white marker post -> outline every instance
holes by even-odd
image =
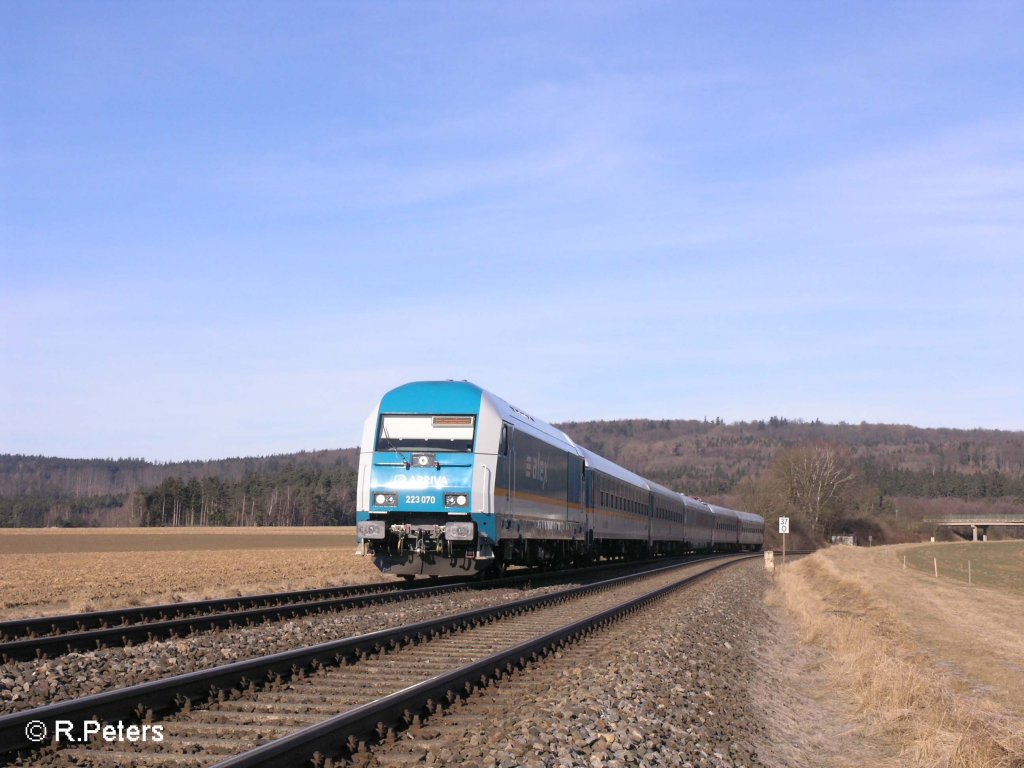
[[[782,551],[783,555],[783,566],[785,565],[786,559],[786,536],[789,531],[789,517],[779,517],[779,532],[783,537],[783,547]]]

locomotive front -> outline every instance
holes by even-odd
[[[494,521],[493,510],[494,474],[500,419],[479,388],[467,382],[410,383],[387,393],[366,421],[361,448],[357,502],[357,527],[361,553],[372,554],[380,571],[410,577],[421,574],[442,575],[483,571],[493,564]]]

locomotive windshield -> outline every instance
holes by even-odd
[[[475,417],[471,415],[413,415],[385,414],[381,416],[376,448],[377,451],[399,450],[420,450],[462,452],[472,452],[475,433]]]

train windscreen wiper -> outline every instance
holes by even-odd
[[[381,438],[384,439],[391,448],[396,454],[396,456],[400,459],[406,470],[410,469],[411,464],[399,450],[388,434],[386,425],[384,425],[382,420]]]

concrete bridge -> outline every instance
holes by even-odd
[[[980,528],[983,540],[987,541],[987,531],[990,526],[1024,526],[1024,510],[1019,514],[966,515],[953,515],[925,518],[924,522],[934,523],[938,526],[957,527],[972,527],[973,541],[978,541],[978,534]]]

